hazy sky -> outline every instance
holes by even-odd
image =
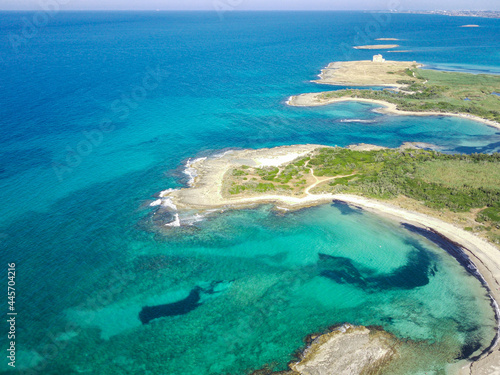
[[[223,8],[230,10],[272,10],[276,9],[283,10],[383,10],[396,8],[402,10],[433,10],[437,9],[448,10],[454,9],[459,10],[500,10],[500,0],[495,0],[0,0],[0,10],[43,10],[43,4],[57,3],[63,10],[97,9],[101,10],[108,9],[124,10],[128,9],[139,10],[211,10]]]

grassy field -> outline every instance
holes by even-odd
[[[306,160],[302,159],[299,162],[291,163],[281,168],[274,167],[258,168],[253,168],[246,166],[232,170],[231,177],[226,177],[226,193],[231,196],[244,193],[248,194],[270,192],[278,192],[282,194],[293,195],[299,195],[303,194],[305,187],[312,178],[309,168],[305,167]]]
[[[387,74],[399,76],[398,83],[405,85],[400,91],[388,90],[379,91],[366,89],[349,89],[322,93],[324,99],[345,97],[383,100],[397,105],[399,110],[445,112],[471,114],[500,122],[500,97],[491,93],[500,92],[500,76],[490,75],[477,75],[465,73],[445,72],[414,68],[393,72],[388,72]]]
[[[410,150],[392,149],[372,151],[355,151],[342,148],[322,148],[285,166],[268,168],[257,168],[245,167],[235,170],[226,178],[227,194],[231,196],[246,195],[256,195],[266,192],[270,192],[291,195],[303,195],[305,189],[315,183],[312,193],[351,193],[379,199],[395,199],[402,196],[410,198],[429,208],[436,210],[443,210],[454,213],[472,213],[481,230],[489,231],[490,239],[500,244],[500,154],[449,155],[427,150]]]
[[[428,183],[432,183],[441,184],[457,188],[465,185],[474,188],[498,189],[500,184],[500,169],[498,163],[485,161],[481,162],[471,162],[467,160],[436,160],[431,162],[423,164],[418,168],[415,177],[420,179]]]

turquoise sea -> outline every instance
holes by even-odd
[[[268,13],[221,12],[115,12],[53,13],[37,12],[0,12],[0,234],[2,262],[6,281],[7,263],[16,262],[16,370],[9,369],[5,355],[0,368],[5,374],[245,374],[268,365],[275,370],[284,369],[307,335],[343,323],[381,326],[411,346],[413,354],[393,374],[444,374],[449,363],[481,353],[495,337],[494,314],[486,291],[478,280],[437,244],[406,227],[338,203],[282,214],[269,207],[216,213],[191,225],[160,233],[156,230],[150,205],[158,191],[185,186],[189,178],[183,171],[189,158],[211,155],[222,150],[310,143],[344,146],[360,142],[395,147],[406,141],[431,142],[445,152],[499,152],[500,131],[482,124],[459,118],[391,116],[374,113],[372,104],[346,103],[311,109],[286,107],[285,100],[292,94],[326,90],[310,82],[329,61],[368,59],[374,52],[351,49],[352,45],[371,44],[375,38],[396,37],[405,53],[383,53],[387,59],[416,60],[434,68],[500,74],[500,20],[421,15],[342,12]],[[142,324],[138,316],[143,307],[172,303],[187,298],[196,287],[202,288],[199,305],[187,312]],[[7,323],[2,324],[1,349],[7,349]],[[468,23],[480,24],[481,28],[459,28]],[[370,122],[344,122],[351,119],[374,120]]]

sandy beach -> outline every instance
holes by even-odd
[[[202,158],[189,166],[197,171],[191,187],[179,190],[168,190],[161,193],[160,199],[167,199],[179,210],[204,210],[245,208],[263,204],[272,204],[283,210],[297,209],[335,201],[341,201],[403,223],[407,223],[430,230],[461,246],[474,264],[486,282],[492,301],[492,306],[498,311],[498,301],[500,301],[500,250],[493,245],[473,234],[435,217],[401,208],[389,203],[354,195],[336,194],[314,194],[309,191],[314,186],[309,186],[301,196],[278,194],[263,194],[255,193],[249,196],[235,198],[223,196],[223,179],[225,174],[232,169],[246,165],[251,166],[277,166],[288,163],[313,151],[322,146],[318,145],[296,145],[294,146],[284,146],[271,149],[249,150],[239,150],[214,158]],[[494,364],[500,363],[500,349],[496,342],[494,346],[487,355],[475,362],[462,364],[459,374],[469,374],[486,375]],[[369,149],[370,145],[359,145],[364,149]]]
[[[500,129],[500,123],[482,118],[477,116],[459,113],[435,112],[426,112],[406,111],[397,109],[397,105],[387,102],[378,100],[357,98],[337,98],[323,99],[319,96],[324,93],[308,93],[290,97],[286,103],[291,106],[306,107],[320,106],[337,103],[349,101],[363,102],[381,105],[381,108],[375,110],[380,113],[388,114],[412,116],[451,116],[463,118],[479,122]]]

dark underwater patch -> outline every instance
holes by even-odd
[[[319,253],[319,263],[322,270],[320,273],[321,276],[326,277],[340,284],[346,283],[355,285],[359,287],[366,287],[366,283],[363,276],[353,263],[351,259],[343,257],[337,257],[325,254]]]
[[[404,266],[398,268],[392,273],[371,278],[370,281],[374,283],[378,289],[412,289],[426,285],[429,283],[429,273],[435,274],[435,268],[431,266],[431,260],[429,254],[425,251],[414,250],[408,255],[407,262]]]
[[[151,220],[153,224],[163,227],[166,223],[169,223],[175,220],[174,212],[170,210],[161,207],[155,211],[151,216]]]
[[[139,314],[139,318],[142,324],[147,324],[152,320],[157,319],[162,317],[182,315],[186,314],[195,309],[201,305],[199,302],[200,298],[201,288],[197,286],[191,290],[189,296],[182,300],[173,303],[154,306],[145,306]]]
[[[152,320],[169,316],[173,316],[184,315],[194,310],[203,304],[199,302],[202,294],[211,295],[220,293],[232,283],[232,281],[228,282],[220,281],[213,281],[206,287],[195,286],[186,298],[172,303],[153,306],[144,306],[139,314],[139,319],[143,324],[147,324]]]
[[[351,259],[342,257],[337,257],[320,253],[318,265],[320,268],[320,275],[341,284],[347,283],[371,292],[393,289],[402,289],[409,290],[429,284],[429,274],[434,275],[437,269],[432,264],[429,254],[425,251],[414,250],[410,253],[406,264],[391,273],[373,276],[377,272],[368,268],[364,269],[357,267]]]
[[[475,266],[461,246],[444,237],[438,233],[427,229],[418,227],[410,224],[401,224],[404,228],[414,233],[416,233],[426,238],[434,243],[444,250],[458,261],[462,267],[475,277],[485,286],[486,283],[481,274],[477,270]]]
[[[342,201],[334,201],[333,205],[331,206],[336,208],[340,211],[341,215],[354,215],[352,214],[359,215],[363,215],[363,211],[362,209],[356,208],[349,204]]]
[[[461,350],[461,354],[455,359],[460,360],[470,359],[474,361],[478,359],[479,359],[480,356],[476,356],[472,358],[471,359],[472,354],[480,349],[481,349],[481,343],[477,341],[469,341],[471,342],[467,342],[462,346]]]
[[[481,282],[483,286],[489,291],[488,285],[471,260],[462,247],[447,238],[436,232],[428,229],[422,228],[408,224],[401,224],[408,230],[418,234],[428,239],[436,244],[457,260],[462,267],[466,269],[469,273]],[[467,359],[471,361],[475,361],[482,357],[485,353],[489,353],[495,346],[499,333],[498,329],[495,336],[492,340],[489,346],[483,349],[478,355],[471,357],[473,353],[481,349],[482,345],[479,340],[470,341],[465,343],[462,347],[461,354],[457,359]],[[462,325],[459,325],[459,330],[463,332],[470,332],[475,330],[474,326],[467,328]],[[495,319],[498,323],[499,317],[495,309],[495,311]],[[492,301],[491,303],[493,308],[495,308]]]

